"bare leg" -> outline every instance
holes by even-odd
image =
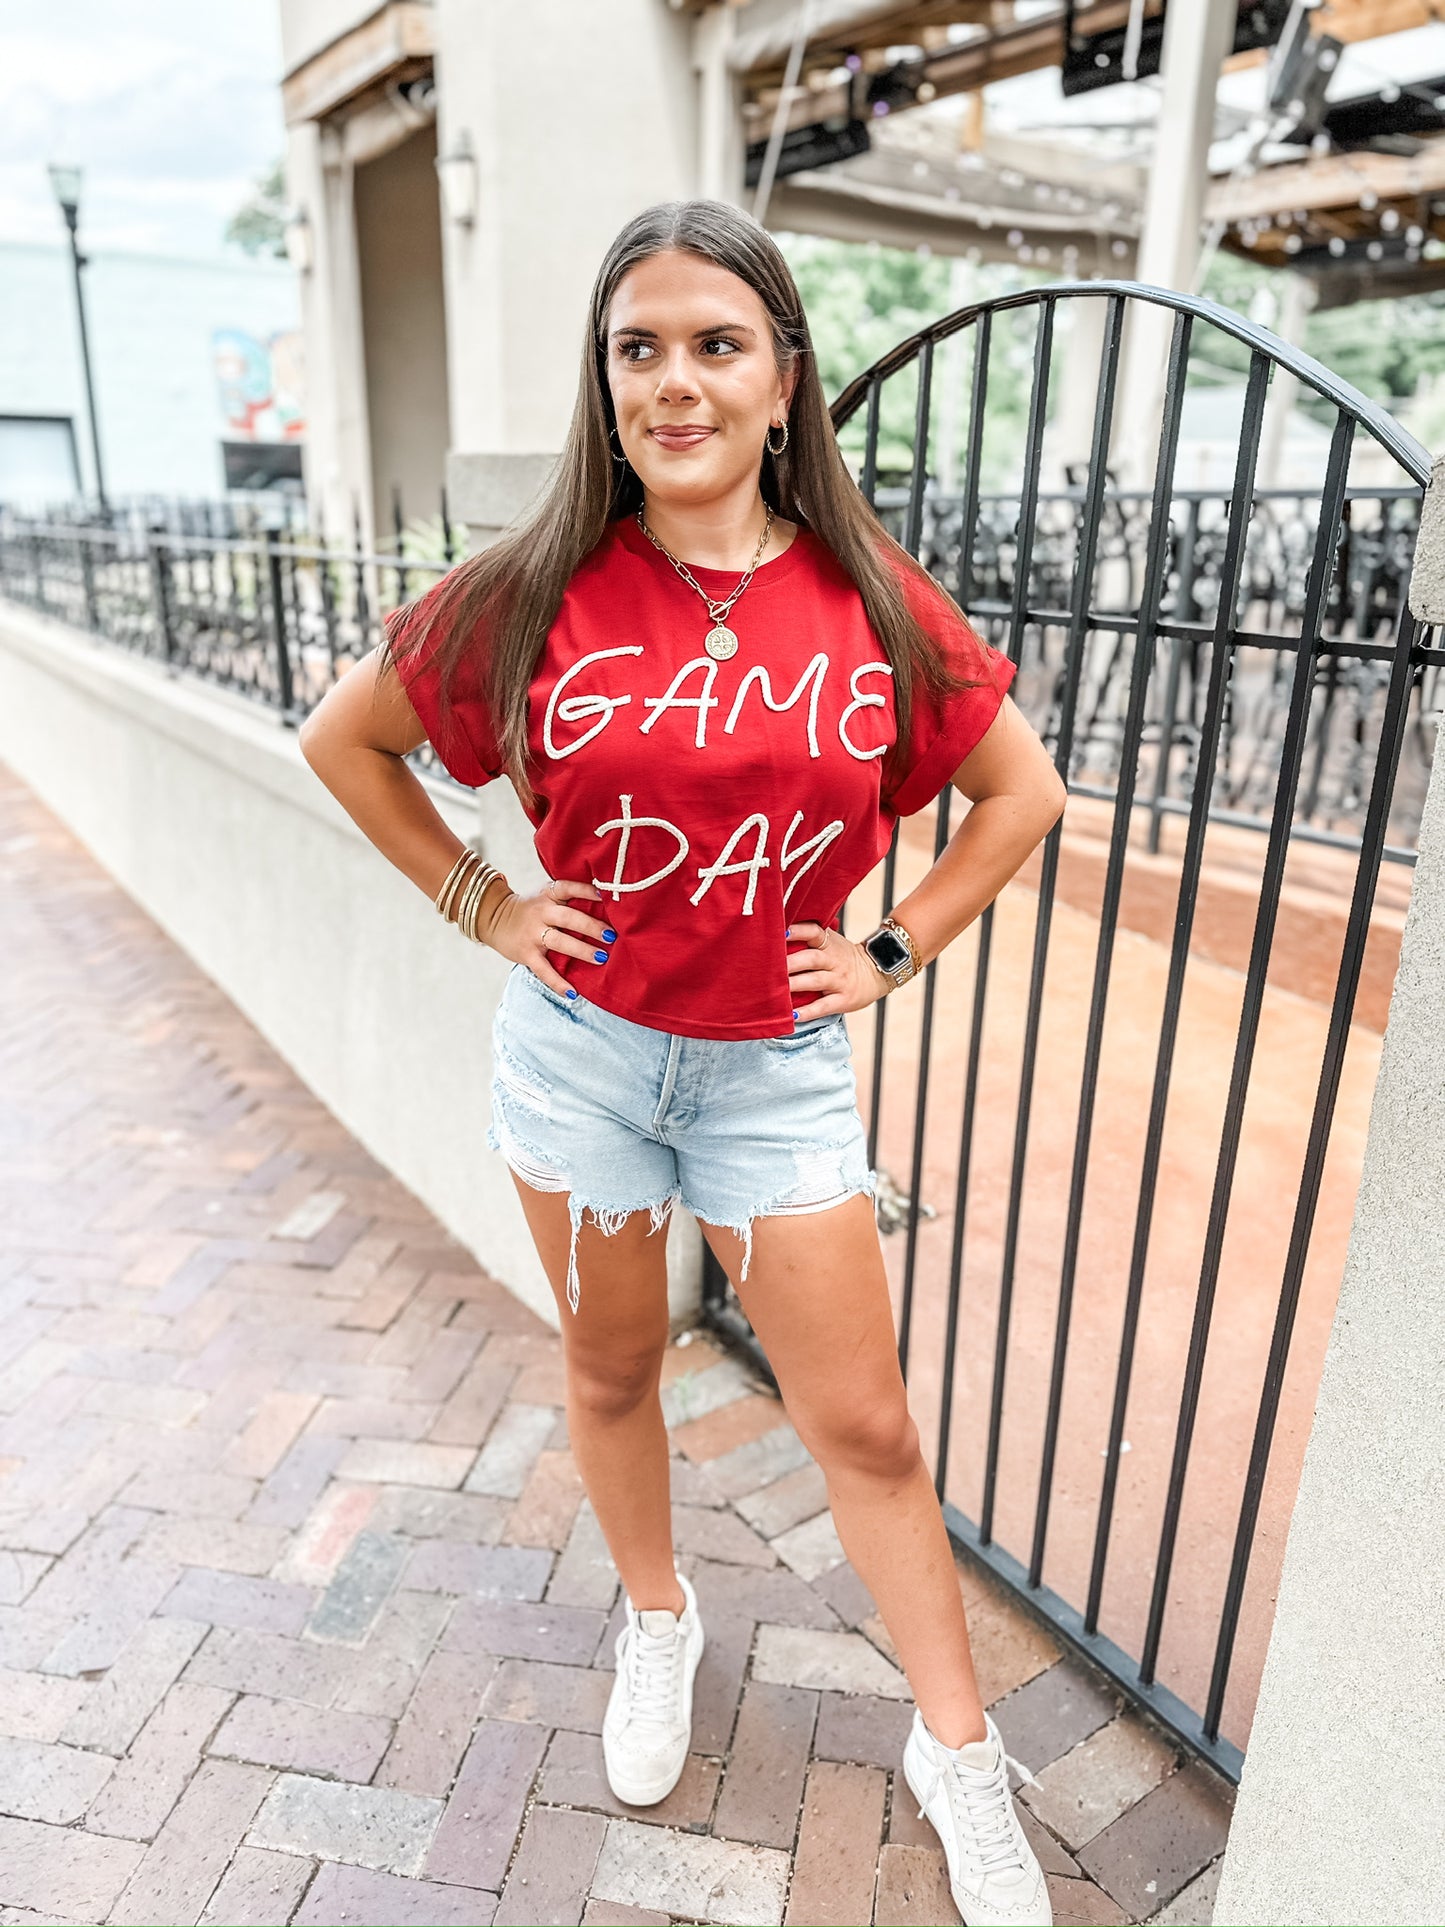
[[[567,1304],[566,1279],[570,1224],[567,1195],[535,1190],[514,1176],[526,1217],[559,1308],[566,1374],[566,1408],[572,1453],[623,1584],[635,1608],[682,1611],[685,1603],[676,1578],[671,1525],[668,1444],[658,1390],[668,1326],[664,1230],[651,1234],[649,1213],[634,1213],[618,1233],[604,1237],[591,1223],[584,1223],[577,1247],[582,1286],[577,1314]]]
[[[958,1746],[986,1735],[953,1552],[906,1400],[888,1291],[871,1200],[861,1194],[823,1212],[756,1219],[748,1280],[738,1284],[742,1240],[722,1228],[703,1226],[773,1366],[790,1419],[825,1473],[836,1528],[849,1559],[876,1601],[928,1728],[946,1746]]]

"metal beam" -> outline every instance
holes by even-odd
[[[1062,63],[1065,16],[1060,12],[1014,26],[923,56],[922,76],[933,88],[935,97],[974,91],[990,83]],[[835,84],[807,92],[789,108],[788,127],[801,126],[832,118],[847,118],[852,111],[851,86]],[[1101,0],[1100,4],[1080,9],[1075,16],[1077,31],[1094,33],[1124,26],[1129,15],[1129,0]],[[753,121],[769,113],[773,104],[767,87],[744,108]],[[1161,10],[1159,0],[1145,0],[1145,14],[1151,18]]]

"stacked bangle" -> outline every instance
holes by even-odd
[[[474,850],[466,848],[453,866],[436,897],[436,906],[443,919],[455,923],[470,940],[481,943],[486,939],[478,932],[479,917],[483,901],[492,884],[500,879],[505,886],[506,878],[496,865],[485,861]]]

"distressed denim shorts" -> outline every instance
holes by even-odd
[[[511,970],[493,1024],[492,1124],[487,1140],[524,1182],[539,1190],[568,1193],[572,1227],[566,1290],[574,1314],[579,1304],[578,1233],[588,1211],[604,1234],[616,1233],[630,1214],[647,1209],[656,1231],[679,1199],[701,1221],[731,1229],[743,1239],[742,1277],[747,1277],[754,1217],[818,1212],[877,1186],[857,1105],[850,1041],[841,1014],[801,1023],[792,1034],[767,1039],[707,1040],[655,1030],[607,1012],[581,996],[569,1001],[520,963]]]

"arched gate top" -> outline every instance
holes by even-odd
[[[1302,381],[1369,432],[1419,487],[1428,485],[1432,463],[1427,450],[1384,409],[1303,350],[1226,307],[1203,298],[1125,279],[1049,283],[961,307],[905,339],[853,379],[841,392],[830,409],[834,427],[841,428],[862,405],[871,387],[907,366],[927,344],[936,345],[975,322],[981,314],[1054,304],[1063,299],[1118,297],[1157,306],[1204,321]]]

